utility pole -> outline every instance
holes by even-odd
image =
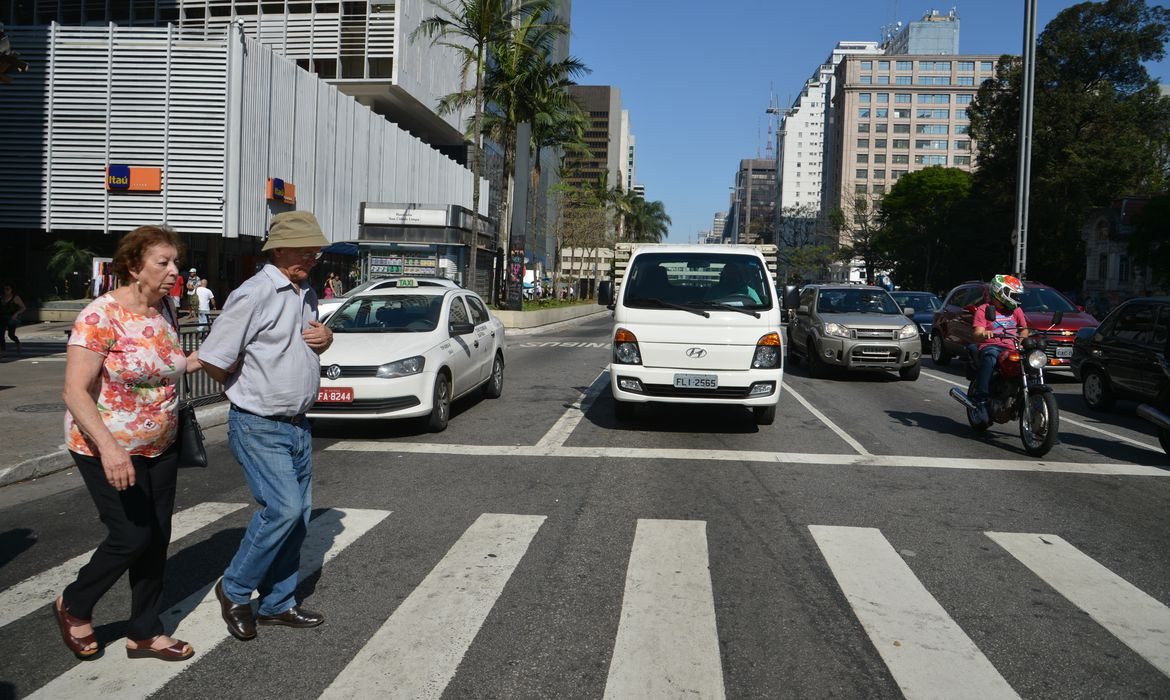
[[[1015,237],[1014,274],[1021,279],[1025,278],[1027,266],[1027,248],[1033,120],[1035,59],[1036,11],[1036,0],[1026,0],[1026,9],[1024,25],[1024,44],[1019,135],[1019,157],[1018,161],[1015,224]]]

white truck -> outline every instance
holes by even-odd
[[[651,402],[720,404],[750,407],[757,424],[768,425],[774,422],[783,377],[782,324],[781,303],[775,285],[775,245],[690,245],[618,243],[616,247],[614,284],[599,287],[599,302],[614,310],[613,353],[609,371],[616,418],[621,422],[632,418],[637,405]]]

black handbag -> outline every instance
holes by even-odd
[[[188,399],[182,399],[178,411],[178,432],[177,439],[179,450],[178,467],[204,468],[208,466],[208,460],[204,442],[203,432],[198,422],[194,405]],[[177,333],[179,329],[177,316],[168,299],[165,305],[171,314],[171,320]],[[184,376],[183,381],[185,389],[184,395],[189,393],[188,377]]]

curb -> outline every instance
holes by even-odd
[[[41,456],[28,459],[13,466],[0,468],[0,488],[20,482],[45,476],[75,467],[75,462],[62,444],[58,450]],[[229,406],[225,401],[214,405],[199,407],[195,411],[201,427],[205,429],[226,424]]]
[[[612,314],[612,311],[603,307],[596,312],[581,316],[540,326],[536,326],[525,328],[505,328],[505,338],[509,337],[533,334],[559,330],[563,328],[575,326],[588,320],[594,319],[603,314]]]

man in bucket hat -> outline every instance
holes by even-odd
[[[229,296],[222,312],[197,353],[206,373],[223,383],[231,404],[228,419],[230,448],[242,467],[254,497],[261,508],[253,514],[237,553],[214,588],[229,632],[241,641],[255,638],[257,623],[311,628],[324,622],[324,617],[301,606],[295,598],[301,550],[311,510],[312,450],[311,429],[304,415],[316,398],[319,385],[319,356],[332,342],[332,332],[317,321],[317,296],[306,280],[328,242],[313,214],[303,211],[284,212],[273,216],[264,248],[271,261]],[[249,602],[254,591],[259,593],[259,606],[255,616]]]

